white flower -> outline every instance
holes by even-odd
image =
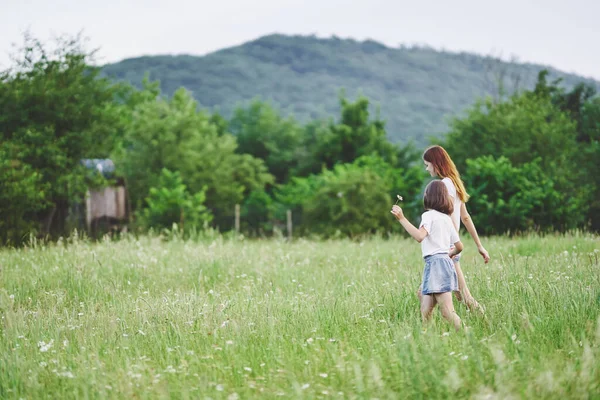
[[[40,352],[47,352],[53,345],[53,340],[49,340],[51,341],[48,343],[46,343],[43,341],[38,342],[38,345]]]
[[[310,386],[310,384],[306,383],[302,385],[301,389],[304,390],[309,388]]]
[[[466,359],[467,361],[468,357],[469,356],[465,355],[461,357],[461,360],[465,361]]]
[[[166,369],[165,372],[170,373],[175,373],[177,372],[175,368],[173,366],[169,365]]]
[[[250,372],[253,370],[249,367],[244,367],[244,370],[248,372]]]
[[[451,334],[449,332],[445,332],[441,335],[444,336],[448,336]]]
[[[63,371],[65,372],[57,373],[58,376],[66,377],[67,378],[71,378],[71,379],[75,377],[72,372],[68,371]]]
[[[224,389],[223,385],[221,384],[217,384],[216,386],[216,390],[219,391],[223,391]]]
[[[313,343],[314,339],[311,337],[312,338],[309,338],[305,341],[310,344]]]
[[[327,378],[328,376],[328,374],[326,373],[320,373],[319,375],[323,378]]]

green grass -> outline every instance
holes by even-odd
[[[0,399],[88,398],[383,398],[600,398],[600,267],[599,236],[573,234],[565,236],[494,238],[484,240],[493,260],[485,266],[468,241],[461,261],[473,294],[488,309],[486,318],[470,315],[462,305],[454,304],[470,331],[455,333],[436,311],[434,322],[423,331],[416,295],[422,268],[419,244],[405,238],[325,241],[235,240],[218,237],[200,242],[146,238],[96,243],[79,241],[0,251],[0,305],[2,333],[0,340]]]

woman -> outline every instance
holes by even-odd
[[[448,154],[443,147],[435,145],[427,148],[423,154],[423,159],[426,169],[432,177],[436,176],[440,177],[446,186],[450,195],[453,199],[454,206],[454,210],[451,216],[452,220],[457,231],[459,230],[461,221],[473,239],[485,263],[489,263],[490,257],[488,253],[481,243],[477,231],[465,205],[469,197],[455,165]],[[459,291],[454,293],[458,300],[464,302],[470,310],[477,310],[483,313],[484,309],[472,296],[468,288],[461,268],[460,255],[453,258],[458,279]],[[419,299],[421,295],[419,291]]]

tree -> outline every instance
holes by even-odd
[[[141,103],[134,108],[131,122],[125,133],[124,140],[114,154],[118,167],[127,180],[135,207],[143,208],[142,202],[148,195],[151,187],[157,186],[159,177],[163,167],[180,174],[183,182],[192,193],[196,193],[206,187],[206,205],[214,215],[216,223],[222,227],[230,227],[232,223],[234,205],[240,203],[245,195],[256,189],[261,189],[273,181],[262,160],[253,157],[249,155],[236,153],[237,145],[235,137],[229,134],[221,133],[218,128],[204,112],[197,110],[198,106],[187,91],[180,89],[169,99],[157,98]]]
[[[17,185],[4,191],[24,194],[19,185],[30,185],[26,193],[37,191],[43,194],[43,200],[31,208],[31,201],[18,202],[6,198],[0,206],[2,210],[21,208],[17,213],[23,221],[11,228],[20,232],[17,236],[25,234],[23,227],[32,232],[62,234],[67,230],[65,223],[70,203],[83,196],[86,189],[86,171],[80,163],[81,158],[101,158],[106,156],[113,140],[112,122],[118,117],[114,100],[120,87],[99,76],[98,69],[90,66],[94,54],[83,49],[80,37],[58,39],[55,52],[50,52],[46,45],[26,34],[23,47],[15,58],[15,66],[0,73],[0,137],[5,150],[9,152],[15,170],[3,172],[13,177],[23,175],[23,183],[8,179],[6,184]],[[32,201],[40,196],[27,197]]]
[[[464,174],[465,182],[472,196],[468,204],[476,226],[483,234],[499,234],[507,232],[513,233],[532,229],[545,231],[572,229],[582,225],[586,216],[580,212],[583,200],[582,196],[565,196],[558,188],[551,175],[547,174],[540,165],[541,161],[539,158],[515,167],[506,157],[483,156],[467,160],[467,167]]]
[[[255,100],[246,108],[237,108],[228,126],[229,131],[236,137],[238,144],[237,153],[248,154],[263,160],[269,171],[275,178],[275,183],[283,183],[287,182],[292,172],[297,166],[302,145],[301,128],[293,118],[284,119],[268,104]]]
[[[179,173],[163,169],[159,178],[158,186],[150,188],[149,196],[146,199],[147,207],[140,211],[140,225],[149,228],[170,228],[176,223],[180,229],[185,230],[197,228],[201,228],[206,225],[212,220],[212,216],[204,205],[205,197],[205,188],[199,192],[191,194],[183,182]]]

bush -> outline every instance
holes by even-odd
[[[159,178],[159,185],[150,189],[150,193],[146,200],[147,208],[143,209],[139,215],[140,225],[146,228],[171,228],[173,224],[179,224],[181,229],[186,230],[201,228],[212,221],[212,215],[204,205],[205,199],[205,188],[199,192],[193,195],[188,192],[187,188],[178,172],[172,172],[167,169],[163,169]]]
[[[492,234],[530,230],[552,230],[576,228],[582,221],[584,214],[580,212],[585,197],[581,194],[570,194],[562,193],[556,188],[556,184],[540,165],[540,158],[516,167],[505,157],[495,158],[491,156],[484,156],[475,159],[467,160],[467,169],[464,175],[465,183],[470,191],[471,197],[468,206],[475,224],[481,233]]]

